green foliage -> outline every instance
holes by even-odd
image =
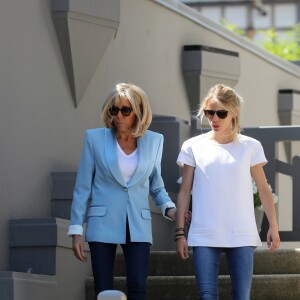
[[[255,181],[252,179],[253,198],[254,206],[255,207],[262,207],[262,205],[259,194]],[[272,196],[274,203],[277,203],[278,201],[278,196],[274,193],[273,192],[271,187],[269,184],[269,188],[272,194]]]
[[[245,30],[238,28],[239,27],[235,24],[230,24],[230,23],[225,20],[227,19],[222,19],[221,22],[221,24],[229,30],[230,30],[236,33],[237,34],[244,36],[245,34]]]
[[[296,61],[300,60],[300,23],[298,23],[290,30],[285,32],[285,34],[281,34],[272,28],[265,30],[260,30],[257,32],[261,38],[258,40],[254,42],[269,52],[277,56],[290,61]],[[221,23],[228,29],[240,35],[245,36],[245,31],[240,29],[234,24],[229,24],[225,19]]]
[[[300,36],[299,23],[294,29],[285,33],[285,36],[281,36],[273,29],[269,29],[265,31],[259,31],[262,35],[262,39],[256,43],[271,53],[282,58],[287,60],[294,61],[300,60],[300,48],[298,42],[300,41],[299,36]]]
[[[262,205],[258,192],[257,192],[253,194],[254,206],[255,207],[260,207]]]

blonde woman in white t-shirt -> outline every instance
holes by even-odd
[[[232,300],[250,300],[250,294],[253,270],[253,259],[255,247],[260,246],[261,242],[256,226],[253,201],[252,178],[255,180],[265,212],[269,222],[269,229],[267,235],[267,241],[270,252],[276,251],[280,244],[277,220],[272,195],[269,188],[263,168],[267,162],[260,142],[252,138],[240,134],[240,109],[242,98],[231,88],[220,83],[211,88],[201,105],[198,115],[200,117],[206,116],[212,131],[187,140],[183,145],[177,161],[179,165],[183,167],[181,188],[178,196],[177,209],[177,228],[174,233],[179,257],[185,260],[189,258],[188,246],[192,247],[195,272],[199,295],[199,299],[218,299],[218,276],[221,253],[225,252],[232,285]],[[188,210],[191,191],[192,193],[192,218],[187,241],[184,234],[185,214]]]

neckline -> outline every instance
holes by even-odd
[[[234,141],[227,143],[219,143],[212,140],[209,140],[211,144],[218,146],[228,146],[234,143],[236,141]]]
[[[135,148],[135,150],[129,154],[126,154],[121,147],[118,142],[117,140],[117,146],[120,152],[126,157],[130,157],[135,155],[137,151],[137,148]]]
[[[237,138],[237,139],[227,143],[220,143],[215,140],[210,138],[209,135],[206,135],[205,138],[210,144],[218,146],[228,146],[233,144],[237,141],[239,140],[239,134]]]

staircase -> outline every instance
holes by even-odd
[[[0,300],[51,300],[55,299],[62,300],[94,300],[93,283],[88,246],[86,244],[86,254],[88,258],[88,263],[79,262],[73,255],[71,239],[66,236],[69,224],[70,206],[75,178],[75,173],[54,173],[52,185],[51,218],[37,219],[18,219],[10,220],[9,227],[10,264],[11,272],[0,272]],[[256,250],[255,255],[254,275],[252,289],[252,300],[300,300],[300,252],[293,250],[280,250],[272,254],[262,250]],[[147,300],[174,300],[197,299],[197,294],[192,263],[192,259],[185,261],[179,259],[174,251],[151,251],[148,283]],[[168,227],[176,224],[171,222],[161,223],[162,217],[153,212],[153,220],[156,225],[154,233],[157,245],[161,246],[165,244],[174,247],[173,241],[168,241],[165,235],[158,235],[162,227],[167,232],[173,232],[174,228]],[[220,300],[230,300],[230,281],[227,271],[225,259],[223,257],[220,269]],[[125,268],[122,254],[118,253],[116,258],[115,273],[115,288],[125,292]]]
[[[273,254],[269,253],[265,250],[256,250],[254,261],[254,272],[251,296],[251,300],[300,300],[300,252],[293,250],[279,250]],[[192,259],[185,261],[179,259],[174,251],[153,251],[150,257],[150,265],[148,281],[147,300],[186,300],[197,299],[197,293],[193,270]],[[230,279],[227,271],[225,255],[221,261],[219,283],[220,300],[230,300]],[[126,293],[125,280],[125,267],[122,254],[117,254],[115,268],[115,288]],[[86,279],[86,300],[94,300],[93,283],[93,278],[90,277]]]

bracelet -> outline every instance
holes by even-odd
[[[186,241],[185,236],[178,236],[174,238],[174,240],[175,242],[180,239],[184,239],[184,241]]]
[[[181,236],[185,236],[185,234],[183,233],[178,233],[177,235],[176,233],[174,237]]]
[[[181,234],[176,234],[174,237],[174,241],[175,241],[180,238],[185,237],[185,234],[183,233],[179,233]]]
[[[183,231],[186,230],[182,227],[178,228],[176,228],[175,231],[175,233],[179,231]]]

